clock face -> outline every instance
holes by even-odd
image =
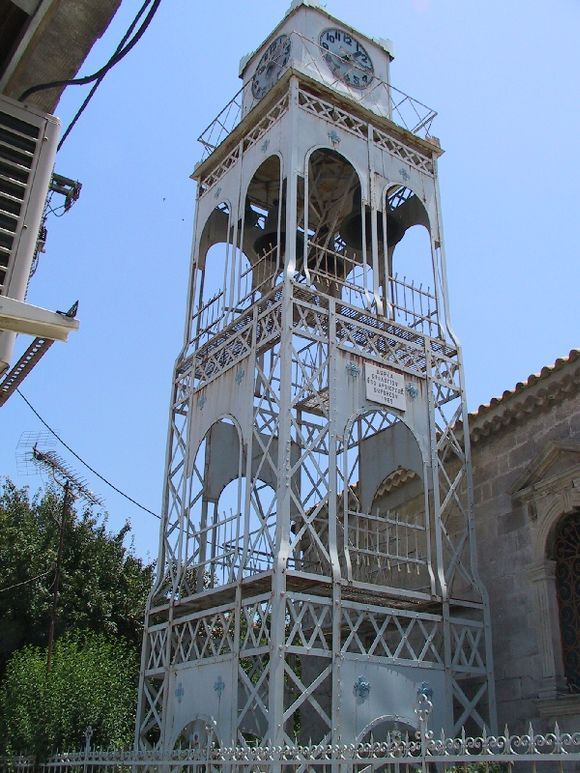
[[[374,72],[373,64],[366,50],[356,38],[343,30],[335,28],[328,28],[320,34],[320,45],[325,51],[324,57],[333,74],[348,85],[360,90],[364,90],[372,83]]]
[[[279,78],[288,63],[290,56],[291,42],[288,35],[280,35],[270,44],[260,59],[252,80],[252,93],[255,99],[261,99]]]

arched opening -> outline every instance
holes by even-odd
[[[276,498],[275,481],[265,481],[256,468],[249,483],[244,466],[245,458],[237,424],[229,417],[224,417],[211,426],[198,448],[190,478],[190,520],[194,527],[187,544],[188,566],[184,581],[184,592],[193,593],[233,583],[241,576],[255,575],[270,569],[275,555]]]
[[[417,728],[412,723],[411,718],[405,718],[392,714],[377,717],[373,722],[366,726],[356,739],[358,743],[364,743],[383,742],[390,738],[393,742],[402,741],[407,739],[414,739]]]
[[[200,240],[196,264],[196,294],[194,314],[197,345],[203,344],[207,339],[226,324],[226,310],[230,302],[231,276],[235,262],[234,257],[235,252],[232,241],[233,237],[230,206],[225,202],[221,202],[213,211],[204,225]]]
[[[302,239],[302,258],[296,262],[299,276],[323,293],[339,298],[350,304],[368,309],[373,303],[372,251],[370,245],[370,218],[362,202],[361,181],[355,168],[346,158],[335,151],[327,148],[314,150],[308,159],[308,176],[299,186],[299,211],[302,215],[301,229]]]
[[[417,224],[409,227],[401,240],[393,250],[392,259],[392,276],[398,280],[425,292],[433,293],[433,271],[431,259],[431,246],[429,232],[423,225]]]
[[[553,554],[556,564],[556,586],[558,602],[564,675],[571,692],[580,692],[580,510],[576,510],[558,520],[554,536]]]
[[[252,177],[247,189],[243,214],[240,220],[240,246],[244,254],[248,256],[252,273],[240,274],[240,298],[252,296],[252,302],[275,285],[284,265],[286,236],[285,231],[285,185],[282,179],[280,158],[274,155],[267,158],[258,168]]]
[[[242,518],[244,495],[242,472],[243,452],[238,427],[230,417],[224,417],[211,426],[198,448],[190,475],[189,521],[191,525],[187,532],[185,544],[186,565],[182,578],[182,595],[188,595],[234,582],[238,576],[243,548],[244,535]]]
[[[413,433],[399,417],[387,410],[376,410],[359,415],[352,421],[347,441],[339,457],[340,510],[342,514],[344,551],[344,570],[349,578],[357,582],[413,591],[428,592],[433,584],[430,562],[429,521],[421,451]]]
[[[248,514],[245,524],[245,538],[243,568],[244,576],[256,575],[271,569],[275,550],[275,533],[277,506],[276,492],[273,486],[259,478],[255,478],[250,489]]]
[[[386,714],[376,718],[363,729],[356,738],[356,744],[369,744],[380,743],[397,744],[403,749],[405,744],[415,740],[417,729],[410,717],[401,717],[395,714]],[[398,770],[404,770],[408,767],[391,762],[373,767],[373,771],[388,773]]]
[[[382,244],[381,268],[386,267],[386,292],[391,318],[402,324],[432,335],[436,332],[437,318],[437,305],[435,293],[435,281],[429,218],[423,202],[409,187],[395,186],[387,190],[384,201],[383,224],[387,231],[387,248]]]
[[[198,715],[185,725],[179,733],[174,744],[174,750],[186,750],[198,754],[202,760],[207,757],[211,748],[219,747],[220,745],[215,722],[212,717],[205,715]]]

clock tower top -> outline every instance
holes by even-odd
[[[244,84],[242,114],[247,114],[266,94],[287,70],[291,69],[325,85],[380,115],[389,117],[390,62],[394,59],[392,42],[386,40],[369,37],[334,17],[318,4],[307,0],[294,0],[283,19],[256,50],[242,58],[240,65],[240,76]]]

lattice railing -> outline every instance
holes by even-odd
[[[235,626],[235,617],[233,608],[221,607],[209,614],[201,612],[193,614],[175,624],[172,631],[171,656],[171,664],[173,665],[231,654],[234,648]]]
[[[400,369],[424,375],[426,370],[425,340],[422,335],[396,325],[383,318],[379,318],[366,314],[360,310],[345,303],[337,303],[337,318],[336,335],[340,348],[366,356],[386,364],[389,363]]]

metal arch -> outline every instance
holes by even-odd
[[[407,726],[401,728],[400,732],[403,733],[410,731],[414,733],[417,729],[418,725],[416,718],[412,718],[398,715],[399,714],[385,714],[376,718],[366,726],[360,732],[355,740],[355,743],[362,743],[365,737],[372,732],[373,727],[377,727],[384,723],[389,722],[399,725]]]

